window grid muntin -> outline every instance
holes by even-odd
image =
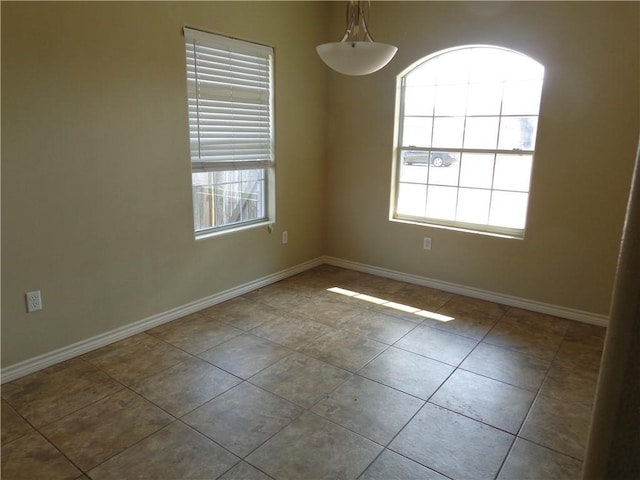
[[[425,218],[430,223],[434,222],[445,226],[450,224],[455,227],[461,227],[467,230],[478,230],[478,225],[484,224],[472,224],[468,222],[461,222],[457,219],[458,215],[459,199],[460,190],[463,189],[483,191],[488,191],[490,195],[489,206],[487,212],[487,223],[492,211],[492,203],[494,199],[493,192],[498,192],[518,194],[529,194],[529,188],[522,190],[495,187],[495,182],[496,166],[498,159],[498,155],[519,156],[533,155],[533,151],[503,151],[481,150],[477,149],[467,151],[462,149],[454,151],[459,154],[461,164],[464,160],[464,153],[483,153],[493,155],[492,166],[492,176],[490,188],[467,186],[460,186],[461,167],[458,168],[456,184],[439,183],[431,181],[431,171],[440,167],[436,167],[428,166],[428,173],[426,182],[414,181],[398,181],[398,185],[420,185],[426,187],[426,197],[424,201],[426,211],[430,186],[454,188],[457,189],[455,211],[455,220],[444,220],[439,218],[427,217],[418,217],[396,212],[395,217],[401,220],[408,220],[420,223],[425,223]],[[503,234],[505,229],[511,234],[515,236],[520,235],[522,229],[516,229],[486,224],[489,228],[481,231],[495,231]],[[414,151],[418,150],[427,152],[436,151],[440,151],[453,152],[453,150],[437,149],[413,148],[404,147],[400,149],[400,159],[404,151]]]
[[[498,155],[529,155],[533,157],[534,149],[513,148],[508,150],[499,148],[503,131],[503,119],[532,117],[536,120],[530,145],[534,146],[537,135],[537,126],[544,71],[543,67],[529,57],[514,51],[498,47],[474,47],[452,49],[426,60],[401,77],[400,86],[398,145],[396,161],[398,166],[395,175],[394,203],[393,218],[418,223],[433,223],[467,230],[491,233],[504,233],[519,237],[523,236],[526,219],[526,210],[522,219],[523,227],[515,229],[502,227],[490,224],[494,191],[520,194],[526,193],[528,202],[529,189],[531,176],[529,171],[529,185],[526,191],[512,190],[494,188],[496,170]],[[438,62],[444,55],[465,50],[470,51],[477,48],[485,48],[497,51],[503,51],[510,55],[515,55],[541,69],[540,76],[536,80],[507,78],[504,70],[500,82],[500,100],[499,113],[495,115],[485,114],[468,114],[470,102],[469,97],[470,86],[482,84],[487,85],[492,82],[471,82],[470,77],[472,70],[467,68],[467,78],[463,81],[454,84],[466,84],[465,97],[465,111],[463,123],[462,138],[459,146],[434,146],[433,141],[437,118],[463,118],[459,115],[436,115],[437,89],[440,84],[437,72],[432,83],[425,84],[435,89],[430,107],[431,115],[405,115],[407,103],[406,96],[409,88],[418,88],[416,84],[407,87],[407,79],[412,73],[429,62]],[[425,205],[425,217],[417,217],[398,213],[399,197],[402,184],[424,185],[426,189],[426,198],[429,194],[429,186],[451,186],[431,183],[431,166],[429,164],[426,183],[401,181],[403,165],[403,156],[405,151],[444,152],[456,152],[459,156],[459,160],[455,214],[456,219],[458,215],[460,188],[474,188],[459,186],[464,153],[488,153],[493,154],[491,189],[484,189],[491,191],[486,224],[460,222],[455,219],[444,221],[426,216],[428,198],[424,199]],[[494,149],[465,148],[468,118],[498,118],[497,134]],[[512,113],[503,115],[506,86],[525,83],[536,83],[534,93],[539,92],[536,100],[537,110],[534,115],[529,109],[519,114]],[[405,129],[405,121],[409,118],[420,118],[431,119],[431,129],[428,143],[429,147],[404,145]]]

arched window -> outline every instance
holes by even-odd
[[[399,75],[396,160],[391,215],[394,220],[457,228],[522,238],[524,233],[544,71],[544,67],[532,59],[515,51],[493,46],[466,46],[437,53],[420,61]]]

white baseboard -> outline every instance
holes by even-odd
[[[368,265],[332,257],[325,256],[323,259],[326,264],[397,280],[437,289],[448,292],[489,301],[501,304],[586,323],[606,327],[610,321],[608,316],[583,311],[497,293],[437,280]]]
[[[323,264],[323,258],[321,257],[284,270],[210,296],[138,321],[56,350],[18,363],[1,369],[0,374],[1,383],[5,383],[53,365],[62,362],[155,327],[255,290]]]
[[[496,293],[418,276],[332,257],[324,256],[210,296],[138,321],[56,350],[1,369],[0,374],[1,383],[5,383],[53,365],[70,359],[131,336],[231,299],[287,278],[325,263],[331,265],[437,289],[453,293],[556,316],[595,325],[608,326],[608,317],[606,316]]]

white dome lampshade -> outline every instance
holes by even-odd
[[[361,75],[366,75],[377,71],[387,65],[397,51],[397,47],[390,45],[375,42],[365,41],[357,42],[336,42],[323,44],[316,47],[318,54],[327,66],[338,72],[343,74],[356,76]]]
[[[389,63],[397,51],[397,47],[391,45],[375,42],[369,33],[367,25],[368,19],[369,1],[360,1],[350,0],[347,6],[347,29],[341,41],[323,44],[316,47],[318,54],[325,64],[339,73],[356,76],[369,74],[379,70]]]

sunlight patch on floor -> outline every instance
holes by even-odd
[[[449,316],[421,309],[407,305],[376,297],[364,294],[339,287],[327,288],[328,291],[353,298],[389,308],[401,311],[437,321],[447,322],[455,319]]]

